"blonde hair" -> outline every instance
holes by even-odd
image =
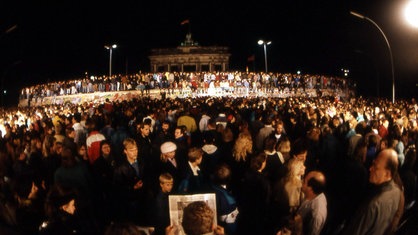
[[[296,158],[290,158],[287,164],[287,173],[285,181],[294,183],[298,184],[302,184],[302,181],[300,175],[299,176],[300,167],[304,167],[304,162]]]
[[[354,129],[358,123],[356,119],[354,118],[353,118],[348,121],[349,123],[349,127],[350,129]]]
[[[236,161],[246,161],[247,156],[252,153],[253,143],[251,135],[247,133],[240,133],[236,141],[235,142],[233,150],[233,156]]]
[[[291,158],[288,162],[287,164],[287,168],[288,172],[285,178],[284,179],[284,189],[288,197],[290,209],[292,211],[296,210],[297,208],[300,204],[304,196],[301,190],[301,189],[303,182],[299,174],[300,170],[300,167],[304,167],[304,162],[295,158]]]
[[[276,150],[282,153],[282,154],[285,153],[290,153],[291,147],[291,143],[289,139],[286,139],[282,140],[278,143],[277,148]]]
[[[124,140],[123,143],[124,149],[126,149],[130,146],[133,146],[137,147],[136,141],[135,140],[131,138],[128,138]]]

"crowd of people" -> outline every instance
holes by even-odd
[[[417,173],[416,154],[418,130],[417,121],[418,104],[415,99],[392,102],[382,99],[354,98],[339,100],[334,97],[258,97],[252,98],[208,97],[156,99],[144,96],[125,101],[42,106],[3,110],[0,145],[0,230],[2,234],[114,234],[122,226],[127,232],[126,224],[154,229],[152,234],[173,234],[176,229],[170,222],[168,195],[181,194],[216,193],[217,211],[211,211],[217,222],[204,222],[211,214],[202,203],[190,206],[191,214],[185,209],[183,220],[184,231],[190,235],[211,233],[218,234],[395,234],[401,225],[405,214],[413,208],[416,200]],[[207,224],[206,230],[198,230],[196,222],[190,222],[186,217],[198,216],[199,210],[206,211],[199,223]]]
[[[166,89],[171,93],[182,93],[188,90],[201,94],[213,94],[222,92],[251,94],[260,92],[271,93],[298,93],[307,90],[320,90],[324,91],[328,89],[349,95],[354,91],[356,85],[351,79],[344,77],[306,74],[249,72],[244,72],[236,71],[234,72],[163,72],[148,73],[140,72],[135,74],[125,75],[117,74],[110,77],[105,75],[87,77],[64,81],[51,82],[46,84],[40,84],[24,88],[21,91],[20,99],[27,99],[35,102],[39,99],[41,100],[46,97],[92,93],[97,92],[107,92],[137,90],[145,94],[149,94],[150,90],[157,89]]]

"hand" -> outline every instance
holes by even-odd
[[[143,184],[143,182],[144,181],[140,180],[134,185],[134,190],[136,190],[142,188]]]
[[[34,184],[36,183],[32,182],[31,192],[29,193],[28,198],[29,199],[35,199],[37,197],[38,187]]]
[[[214,228],[214,233],[217,235],[224,235],[225,233],[224,228],[221,226],[217,225],[215,229]]]
[[[174,225],[170,225],[166,227],[165,230],[165,235],[175,235],[177,230],[177,229]]]
[[[301,215],[297,214],[294,218],[294,233],[297,234],[302,234],[303,232],[303,221]]]

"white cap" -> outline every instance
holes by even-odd
[[[161,149],[161,153],[163,153],[163,154],[175,151],[177,148],[176,144],[170,141],[163,143],[160,148]]]

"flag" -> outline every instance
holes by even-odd
[[[255,55],[254,54],[250,56],[247,58],[248,63],[249,62],[253,62],[255,59]]]
[[[183,21],[182,20],[181,25],[182,25],[190,23],[189,19],[187,19]]]

